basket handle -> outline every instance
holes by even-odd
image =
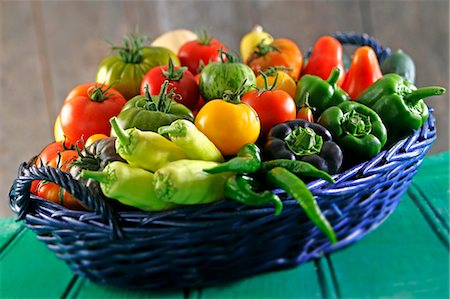
[[[375,52],[377,56],[378,60],[380,64],[389,56],[391,55],[391,49],[383,47],[378,40],[364,33],[364,34],[341,32],[336,33],[331,35],[335,38],[342,44],[354,45],[361,46],[370,46]]]
[[[54,183],[63,188],[97,214],[101,216],[102,221],[110,226],[112,239],[123,238],[123,233],[118,224],[118,216],[113,210],[108,203],[104,201],[100,195],[95,193],[80,182],[73,178],[71,174],[60,169],[47,166],[38,167],[34,165],[30,167],[26,163],[22,163],[19,169],[19,175],[12,185],[9,195],[10,205],[12,209],[18,216],[18,220],[23,220],[28,212],[31,196],[30,188],[33,180],[43,180]]]

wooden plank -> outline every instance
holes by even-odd
[[[1,1],[1,48],[0,63],[1,67],[0,78],[1,83],[0,92],[0,154],[2,158],[0,162],[0,193],[2,197],[0,204],[0,217],[11,216],[13,215],[8,206],[6,198],[13,180],[17,175],[17,170],[20,163],[28,160],[42,149],[50,140],[52,135],[47,108],[41,75],[42,68],[38,51],[36,34],[33,22],[33,15],[30,2],[22,1]]]
[[[413,203],[410,197],[405,195],[396,211],[375,231],[358,243],[331,256],[331,260],[342,297],[356,298],[449,298],[449,253],[434,233]]]
[[[13,241],[0,255],[0,291],[2,298],[54,298],[61,297],[64,293],[67,287],[71,282],[73,275],[66,264],[56,258],[56,257],[42,242],[38,241],[32,231],[27,230]]]
[[[11,243],[14,238],[18,236],[23,229],[22,223],[21,222],[17,222],[16,223],[15,218],[10,217],[8,218],[0,218],[0,228],[1,226],[0,235],[0,253],[4,251],[9,244]]]
[[[310,262],[301,265],[293,269],[273,272],[260,275],[222,286],[207,288],[200,291],[198,297],[203,299],[216,298],[226,299],[227,298],[304,298],[321,298],[321,288],[318,281],[314,262]]]
[[[420,87],[434,85],[449,87],[449,1],[410,1],[406,6],[404,1],[383,1],[382,5],[376,2],[365,2],[370,10],[371,17],[374,34],[383,44],[394,50],[401,48],[412,57],[416,65],[416,85]],[[438,139],[429,154],[436,153],[449,150],[449,122],[448,113],[450,109],[449,92],[446,95],[427,99],[429,106],[434,108],[437,121]]]
[[[449,229],[450,214],[449,201],[447,200],[443,200],[443,198],[448,198],[450,190],[450,180],[449,175],[450,171],[449,156],[450,152],[446,152],[436,155],[430,156],[425,159],[413,181],[414,188],[412,188],[417,197],[425,200],[424,204],[428,205],[442,225],[448,229]],[[446,192],[444,197],[442,192]]]
[[[75,298],[79,299],[84,298],[95,298],[99,299],[104,298],[112,299],[127,298],[146,298],[159,299],[157,298],[166,299],[180,299],[184,298],[183,290],[175,291],[135,291],[117,288],[110,286],[97,285],[84,279],[79,279],[71,290],[68,294],[67,298]]]

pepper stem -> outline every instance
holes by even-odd
[[[337,82],[339,78],[341,71],[338,67],[334,67],[336,68],[333,68],[327,80],[327,82],[331,85],[335,85]]]
[[[372,130],[372,124],[370,120],[370,116],[364,115],[354,110],[345,114],[344,114],[342,122],[342,127],[347,134],[360,138],[365,136],[369,134]]]
[[[322,136],[318,135],[314,130],[308,127],[298,127],[286,136],[285,140],[286,144],[291,151],[298,156],[303,156],[315,154],[320,153],[322,148],[323,142]]]
[[[432,96],[437,96],[445,94],[446,90],[445,88],[437,86],[432,86],[428,87],[424,87],[413,91],[405,96],[404,99],[414,106],[415,105],[422,99]]]
[[[110,119],[110,123],[112,127],[113,132],[115,133],[121,145],[122,144],[124,146],[128,146],[131,142],[131,138],[129,134],[120,126],[118,122],[117,117],[113,117]]]
[[[107,183],[108,179],[108,174],[104,172],[100,171],[82,170],[80,175],[81,175],[82,178],[89,179],[93,179],[101,183]]]
[[[186,136],[186,131],[187,133],[186,127],[180,124],[180,123],[175,122],[171,124],[171,125],[159,127],[158,130],[158,134],[162,135],[164,134],[168,134],[173,136],[182,137]]]

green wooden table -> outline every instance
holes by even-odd
[[[0,219],[0,298],[175,298],[369,298],[449,298],[449,152],[426,158],[407,193],[394,213],[376,230],[362,240],[346,249],[300,266],[294,269],[269,273],[246,279],[229,285],[213,288],[178,290],[170,292],[137,292],[96,285],[72,274],[64,263],[56,258],[42,243],[38,241],[33,233],[11,218]]]

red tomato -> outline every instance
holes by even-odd
[[[70,93],[63,106],[60,113],[60,117],[61,127],[68,142],[74,144],[82,138],[86,141],[91,135],[98,134],[103,134],[109,136],[111,128],[109,121],[112,116],[117,116],[126,102],[125,98],[116,90],[103,86],[97,87],[98,83],[91,83],[90,88],[84,84],[76,87]]]
[[[57,184],[44,181],[40,181],[37,187],[36,195],[42,198],[55,203],[74,210],[83,210],[85,209],[81,203],[73,196],[58,185]]]
[[[314,122],[314,119],[313,114],[311,108],[307,107],[303,107],[299,109],[297,113],[297,119],[302,119],[310,122]]]
[[[48,165],[50,161],[57,158],[59,152],[70,151],[77,153],[74,146],[69,144],[63,144],[63,142],[55,142],[48,144],[38,155],[35,163],[38,167],[44,165]],[[82,148],[81,144],[77,144],[78,149],[82,149]]]
[[[175,98],[176,101],[186,106],[192,110],[196,110],[199,100],[199,87],[192,73],[188,70],[183,71],[182,67],[170,65],[172,66],[156,66],[146,73],[141,84],[140,91],[141,95],[145,95],[145,86],[148,86],[149,92],[152,95],[159,95],[161,87],[165,80],[169,80],[169,84],[168,91],[169,91],[175,88],[174,92],[180,96],[179,98]]]
[[[252,90],[242,96],[241,101],[246,103],[253,107],[260,119],[262,130],[262,137],[266,136],[271,128],[277,124],[296,118],[296,107],[295,102],[291,96],[286,92],[282,90],[267,90],[261,93],[257,90]]]
[[[46,165],[47,165],[54,168],[58,168],[65,171],[69,170],[71,166],[70,164],[79,157],[78,152],[75,150],[66,150],[59,152],[56,157],[49,161]]]
[[[206,65],[211,62],[221,62],[220,48],[225,52],[229,52],[228,51],[221,42],[214,38],[207,38],[204,37],[199,39],[192,41],[187,42],[180,47],[178,54],[180,61],[183,66],[187,66],[190,72],[195,76],[199,71],[199,69],[202,65],[200,61],[202,61],[203,65]]]

